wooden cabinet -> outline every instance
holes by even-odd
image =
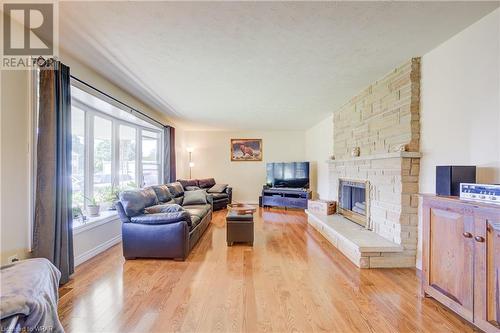
[[[434,298],[486,332],[500,332],[500,206],[471,202],[462,201],[456,198],[447,197],[423,196],[423,289],[425,294]]]
[[[302,189],[268,188],[264,188],[262,191],[262,206],[265,207],[269,206],[278,207],[298,208],[302,209],[306,209],[308,200],[311,198],[311,191]]]

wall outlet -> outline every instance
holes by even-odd
[[[19,257],[18,254],[15,254],[9,257],[8,258],[8,263],[11,263],[19,261]]]

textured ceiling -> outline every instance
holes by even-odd
[[[60,2],[60,47],[139,99],[179,120],[191,128],[248,129],[306,129],[325,117],[370,83],[411,57],[422,55],[499,6],[497,2],[198,2]]]

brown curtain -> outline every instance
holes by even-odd
[[[164,149],[164,183],[168,183],[176,181],[176,168],[175,145],[175,128],[170,126],[164,126],[164,142],[165,140]]]
[[[72,229],[72,206],[71,197],[72,193],[71,174],[71,116],[70,71],[68,67],[57,61],[51,63],[50,67],[45,66],[40,69],[39,82],[39,98],[37,148],[37,163],[34,233],[33,238],[34,246],[33,253],[35,257],[43,257],[49,259],[62,273],[60,283],[63,284],[69,281],[69,277],[74,271],[74,263]]]

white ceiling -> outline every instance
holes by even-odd
[[[369,84],[409,58],[424,54],[499,6],[499,2],[60,2],[60,42],[62,48],[122,88],[151,106],[179,119],[192,128],[251,129],[306,129],[324,118]]]

